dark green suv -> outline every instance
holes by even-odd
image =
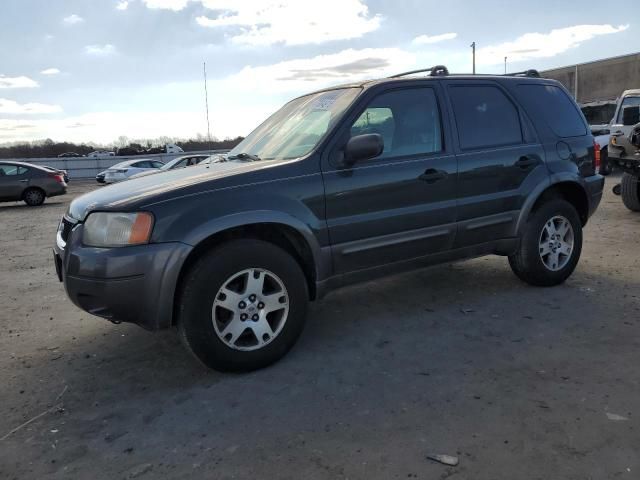
[[[294,344],[302,330],[308,303],[343,285],[442,262],[493,254],[507,256],[516,275],[529,284],[548,287],[562,283],[574,271],[582,249],[582,229],[602,198],[603,178],[595,173],[594,140],[577,105],[558,82],[539,78],[534,70],[508,76],[452,75],[443,67],[434,67],[424,76],[406,75],[327,89],[294,99],[263,123],[220,162],[146,177],[98,190],[75,199],[59,225],[55,250],[56,269],[72,301],[84,310],[115,322],[132,322],[154,331],[176,325],[185,344],[203,363],[215,369],[241,371],[263,367],[282,357]]]

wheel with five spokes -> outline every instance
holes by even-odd
[[[186,275],[178,306],[178,326],[181,338],[190,351],[208,367],[223,371],[249,371],[267,366],[282,357],[294,344],[303,328],[308,300],[308,292],[306,278],[298,262],[289,254],[275,245],[263,241],[247,239],[225,244],[204,255]]]
[[[508,258],[511,268],[518,277],[527,283],[538,286],[553,286],[563,283],[573,272],[578,262],[581,253],[582,243],[582,224],[574,206],[563,199],[551,199],[544,203],[531,214],[522,232],[519,251]]]

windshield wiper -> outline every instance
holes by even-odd
[[[227,156],[227,160],[239,160],[256,161],[260,161],[261,159],[259,156],[247,153],[240,153],[235,155],[229,156]]]

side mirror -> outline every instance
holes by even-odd
[[[384,146],[384,140],[380,134],[364,134],[351,137],[346,146],[344,158],[347,165],[352,165],[356,162],[373,158],[378,156],[383,152]]]
[[[628,106],[623,109],[623,126],[631,126],[635,125],[640,122],[640,106]]]

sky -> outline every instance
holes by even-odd
[[[211,135],[219,139],[245,135],[290,99],[322,87],[378,77],[443,63],[453,72],[471,72],[471,42],[477,44],[477,72],[502,74],[506,55],[509,71],[552,68],[640,51],[640,17],[631,14],[638,0],[619,0],[612,9],[600,0],[563,1],[473,0],[461,1],[399,0],[0,0],[0,143],[46,139],[109,144],[124,136],[131,138],[188,138],[207,134],[203,66],[206,61]]]

